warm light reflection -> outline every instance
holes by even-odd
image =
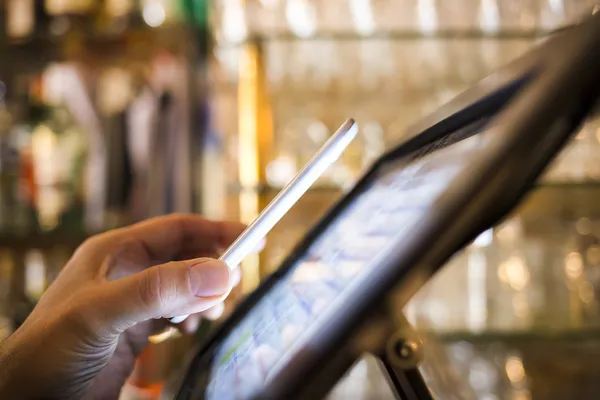
[[[33,249],[26,252],[24,261],[25,267],[25,293],[30,299],[35,301],[40,298],[46,287],[46,267],[43,255],[38,249]]]
[[[238,104],[238,139],[237,143],[238,173],[239,182],[244,189],[239,197],[240,201],[240,217],[242,222],[249,223],[258,215],[261,206],[259,195],[255,190],[259,184],[265,182],[266,161],[270,155],[273,134],[271,121],[272,121],[271,111],[266,86],[266,74],[263,55],[260,46],[254,43],[249,43],[243,50],[239,65]],[[244,272],[242,286],[245,292],[251,291],[260,283],[259,255],[249,255],[242,263],[242,268]]]
[[[583,217],[585,218],[580,218],[576,223],[576,229],[579,234],[583,235],[587,235],[591,233],[593,228],[592,221],[588,218]]]
[[[468,251],[467,276],[467,287],[468,295],[467,312],[468,328],[472,331],[481,331],[485,329],[488,317],[487,298],[488,297],[487,288],[488,260],[483,251],[478,250]]]
[[[582,258],[580,253],[576,252],[572,252],[567,255],[565,259],[565,272],[568,278],[572,279],[576,279],[582,276],[583,264]]]
[[[153,344],[158,344],[163,342],[169,339],[182,336],[181,335],[181,334],[177,328],[170,326],[172,327],[167,327],[165,330],[160,333],[153,335],[148,338],[149,342]]]
[[[258,72],[257,67],[259,54],[253,47],[249,47],[242,57],[239,67],[240,75],[240,83],[238,87],[239,139],[238,147],[239,177],[240,183],[243,187],[250,188],[255,187],[259,182],[259,158],[256,150],[257,138],[258,93]],[[242,220],[248,224],[255,217],[256,209],[251,212],[250,220]]]
[[[31,143],[32,153],[36,168],[34,172],[36,183],[42,186],[49,186],[56,183],[58,172],[55,158],[57,143],[57,139],[56,135],[50,128],[45,125],[39,125],[32,133]]]
[[[485,392],[489,392],[491,388],[497,384],[499,378],[494,365],[490,362],[482,358],[475,357],[469,364],[468,381],[475,391]]]
[[[113,114],[124,110],[133,97],[132,77],[128,70],[121,68],[108,68],[99,76],[98,95],[98,107],[106,114]]]
[[[242,0],[226,0],[223,2],[222,31],[225,41],[236,43],[242,42],[247,37],[247,28],[244,5]]]
[[[251,190],[245,190],[239,195],[240,217],[241,221],[248,224],[259,214],[259,199],[257,194],[250,189],[256,187],[259,182],[259,159],[256,147],[257,141],[258,92],[260,88],[258,86],[258,59],[260,55],[256,48],[249,46],[243,54],[239,64],[240,82],[238,86],[238,119],[239,127],[238,150],[238,175],[239,181],[243,188]],[[257,255],[251,254],[242,262],[242,268],[244,272],[242,286],[245,292],[253,290],[259,283],[259,260]]]
[[[529,284],[530,274],[522,258],[515,256],[511,257],[500,265],[498,271],[498,276],[502,282],[511,286],[516,291],[522,290]]]
[[[5,5],[6,19],[6,26],[5,28],[8,36],[18,38],[25,37],[33,33],[35,26],[35,14],[34,9],[35,5],[33,0],[7,0]]]
[[[595,299],[595,291],[593,285],[588,282],[583,282],[579,287],[579,294],[580,298],[584,303],[589,304],[593,303]]]
[[[502,225],[496,229],[496,235],[501,244],[505,245],[509,245],[517,240],[521,235],[521,225],[519,220],[513,219],[515,220],[510,220]]]
[[[349,6],[350,10],[356,30],[360,34],[364,35],[368,35],[373,33],[375,29],[375,24],[373,12],[371,2],[371,0],[349,0]]]
[[[291,31],[300,37],[304,38],[309,37],[315,33],[317,27],[316,12],[313,5],[306,0],[288,0],[286,7],[286,18]]]
[[[529,391],[527,390],[523,390],[518,392],[513,395],[511,400],[531,400],[531,395]]]
[[[329,130],[323,122],[319,121],[313,121],[306,127],[306,133],[310,139],[313,143],[318,144],[319,147],[326,142],[330,134]]]
[[[297,167],[295,158],[289,155],[280,155],[269,163],[266,168],[266,176],[267,182],[270,186],[278,188],[279,187],[283,187],[289,183],[297,173]]]
[[[472,245],[477,248],[486,247],[492,244],[493,240],[493,229],[488,229],[480,234],[474,241]]]
[[[512,304],[514,313],[518,318],[523,319],[527,319],[530,315],[530,305],[527,296],[524,292],[520,292],[515,295],[512,300]]]
[[[418,21],[420,29],[425,33],[432,33],[436,30],[437,26],[437,12],[436,7],[435,0],[418,0],[418,6],[417,4],[418,12]]]
[[[259,0],[259,2],[263,7],[268,8],[273,8],[277,6],[281,0]]]
[[[596,264],[600,263],[600,246],[596,245],[592,246],[587,250],[586,255],[587,259],[590,264]]]
[[[143,18],[147,25],[153,27],[157,27],[161,25],[165,22],[166,16],[166,12],[164,6],[158,1],[150,1],[144,6],[142,14],[143,14]]]
[[[363,124],[361,130],[363,133],[361,136],[364,142],[362,167],[369,167],[376,159],[379,156],[385,151],[385,133],[383,128],[379,122],[375,121],[368,121]]]
[[[513,356],[508,358],[507,359],[505,365],[505,369],[507,376],[512,383],[522,382],[526,378],[526,374],[523,363],[520,357]]]
[[[95,0],[78,0],[74,1],[58,0],[45,0],[45,10],[51,15],[75,14],[80,13],[84,13],[89,11],[93,8],[95,4]]]
[[[42,96],[45,102],[54,105],[59,104],[64,100],[66,89],[71,83],[71,73],[68,65],[59,63],[52,63],[44,70],[42,78],[43,83],[42,88]]]
[[[565,9],[563,0],[548,0],[549,5],[552,12],[562,17],[564,17]]]
[[[105,0],[105,9],[107,14],[111,16],[118,17],[123,16],[132,11],[134,5],[132,0]]]
[[[67,200],[64,194],[54,187],[41,187],[38,191],[36,201],[38,222],[42,230],[49,231],[55,228],[60,221],[60,215],[67,203]]]
[[[498,8],[498,4],[496,0],[482,0],[479,13],[479,23],[481,28],[484,32],[495,33],[500,29],[500,21]]]

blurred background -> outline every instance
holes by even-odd
[[[212,218],[229,218],[250,222],[348,116],[355,118],[361,126],[359,138],[271,233],[265,253],[245,260],[242,292],[249,293],[272,271],[300,238],[383,151],[401,142],[407,127],[500,66],[521,55],[555,29],[577,21],[580,16],[597,8],[593,0],[98,0],[2,0],[0,16],[0,341],[12,333],[23,321],[74,250],[87,236],[149,217],[174,212],[197,212]],[[437,399],[600,399],[600,208],[600,121],[589,120],[520,208],[499,226],[481,235],[470,247],[461,252],[405,307],[405,314],[424,341],[426,356],[421,369]],[[154,399],[191,344],[190,337],[152,343],[141,357],[122,399]],[[332,392],[331,399],[386,398],[392,396],[372,360],[365,357]]]

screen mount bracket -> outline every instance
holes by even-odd
[[[414,330],[402,312],[398,312],[392,307],[382,306],[376,316],[365,322],[355,339],[353,347],[360,349],[360,353],[372,356],[376,360],[392,391],[396,398],[403,400],[432,400],[433,398],[418,367],[423,359],[423,344]]]
[[[395,320],[396,329],[386,342],[384,351],[378,357],[386,373],[389,384],[397,398],[404,400],[432,400],[432,397],[420,371],[419,366],[423,359],[423,344],[411,326],[402,313],[396,313]]]

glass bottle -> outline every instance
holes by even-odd
[[[51,15],[55,16],[59,15],[78,14],[83,14],[89,12],[93,9],[96,4],[96,0],[45,0],[45,7],[47,12]]]
[[[118,33],[124,31],[132,20],[135,10],[135,0],[105,0],[103,8],[99,14],[98,22],[102,31]]]
[[[19,94],[19,100],[20,110],[17,117],[19,121],[12,126],[9,138],[9,142],[10,148],[14,151],[18,161],[17,171],[18,181],[13,189],[14,205],[11,209],[12,221],[10,227],[12,233],[23,233],[30,232],[36,228],[34,205],[35,205],[36,189],[33,165],[33,160],[31,148],[31,135],[34,128],[41,120],[44,115],[44,109],[37,100],[35,96],[29,96],[26,94]]]
[[[39,249],[32,249],[26,252],[24,260],[25,274],[25,279],[24,292],[28,299],[35,303],[39,300],[47,286],[46,273],[47,268],[44,255]]]
[[[6,29],[6,35],[12,39],[23,39],[32,35],[35,31],[36,19],[35,7],[34,0],[7,0],[4,5],[5,9],[6,21],[5,25]]]
[[[83,177],[86,147],[86,139],[82,130],[74,121],[68,109],[63,105],[59,105],[49,110],[49,119],[34,129],[32,140],[34,152],[35,171],[37,179],[39,196],[36,206],[40,225],[43,229],[51,229],[57,226],[61,218],[65,219],[65,224],[78,226],[81,219],[84,184]],[[46,168],[48,159],[56,168]]]
[[[512,331],[526,328],[530,325],[532,317],[530,300],[528,294],[531,283],[531,270],[527,254],[527,248],[522,244],[525,240],[522,223],[519,219],[512,219],[497,227],[494,233],[493,248],[490,255],[491,260],[489,272],[487,279],[488,290],[488,328],[501,331]]]
[[[49,33],[56,36],[62,36],[72,30],[83,31],[87,33],[94,33],[89,29],[94,27],[94,23],[102,10],[99,8],[100,2],[97,0],[45,0],[45,9],[49,16]]]
[[[176,17],[175,12],[175,1],[167,0],[140,0],[141,13],[144,21],[149,27],[155,28],[172,23]]]

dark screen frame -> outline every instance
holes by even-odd
[[[302,354],[272,382],[267,384],[261,398],[315,398],[324,395],[337,379],[350,360],[340,362],[347,340],[381,304],[387,304],[391,294],[400,291],[408,299],[419,286],[417,275],[429,278],[458,250],[507,214],[519,201],[593,108],[599,93],[600,81],[595,71],[600,71],[600,17],[595,15],[580,26],[560,33],[524,57],[448,104],[413,127],[414,136],[379,159],[350,192],[339,201],[290,254],[275,273],[265,280],[211,336],[197,352],[188,367],[176,398],[181,399],[195,398],[197,388],[210,371],[203,371],[219,343],[262,297],[294,266],[296,261],[323,231],[361,192],[383,166],[402,159],[464,126],[486,116],[493,120],[486,131],[494,135],[493,143],[472,160],[472,173],[463,176],[441,196],[436,210],[429,215],[410,240],[401,244],[390,258],[375,267],[367,282],[354,296],[361,301],[350,302],[326,327],[321,327],[308,353]]]

